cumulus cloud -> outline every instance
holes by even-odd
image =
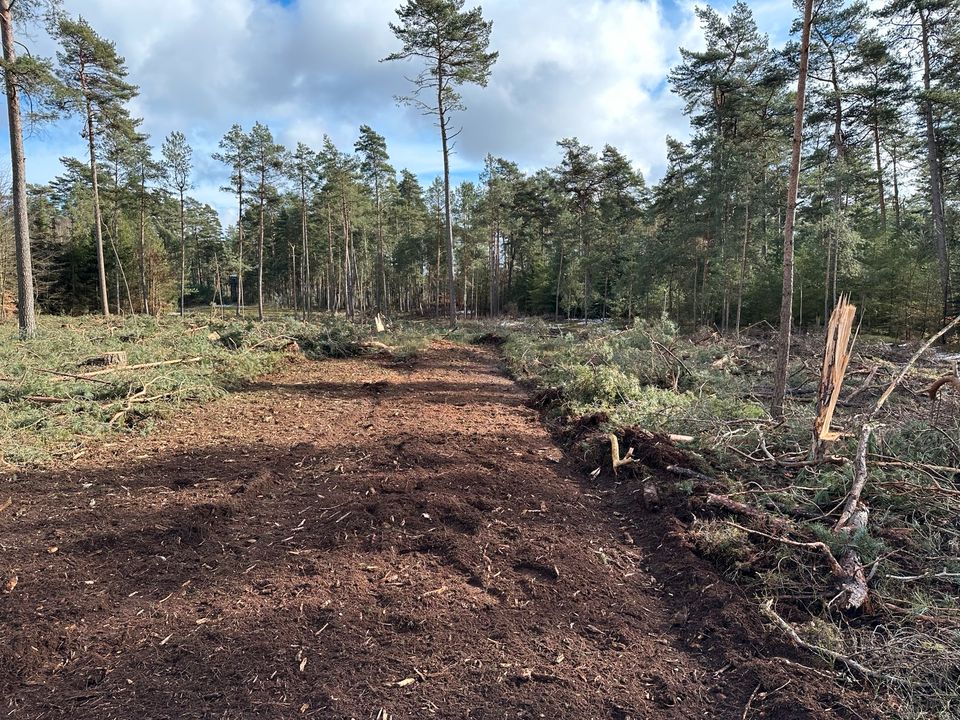
[[[316,147],[327,133],[344,149],[352,147],[360,123],[369,124],[386,136],[394,165],[427,177],[440,172],[441,160],[432,121],[410,108],[397,107],[393,97],[409,90],[404,77],[417,69],[379,61],[398,46],[387,26],[394,18],[395,0],[169,0],[159,5],[153,0],[64,0],[66,11],[84,16],[104,37],[114,40],[141,92],[133,107],[157,146],[170,130],[184,130],[195,150],[195,195],[228,214],[231,199],[219,190],[227,173],[210,157],[220,138],[234,122],[248,127],[256,120],[269,124],[279,141],[292,147],[299,140]],[[477,173],[487,153],[506,157],[531,170],[558,162],[556,140],[573,135],[597,147],[609,142],[624,151],[653,180],[663,171],[665,135],[685,137],[689,127],[664,78],[678,58],[678,46],[694,47],[701,43],[692,3],[679,0],[485,0],[483,14],[494,22],[493,45],[501,54],[488,87],[463,90],[467,110],[455,119],[462,128],[452,165],[461,177]],[[83,154],[78,120],[65,120],[28,143],[28,175],[32,182],[45,182],[59,172],[57,157]],[[762,0],[761,26],[778,36],[789,26],[789,3],[776,0],[782,11],[771,10],[770,0]],[[50,42],[38,42],[37,51],[54,54]]]

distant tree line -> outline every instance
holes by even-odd
[[[56,62],[4,60],[6,87],[32,96],[31,108],[73,115],[90,148],[85,159],[63,158],[64,172],[47,185],[26,187],[26,220],[32,257],[31,297],[45,313],[155,313],[214,303],[254,316],[276,306],[308,317],[314,312],[491,315],[514,313],[591,318],[665,315],[687,326],[710,325],[731,333],[759,321],[777,322],[780,304],[783,237],[798,58],[796,41],[776,48],[759,32],[748,3],[740,1],[725,15],[707,7],[696,10],[705,34],[705,50],[683,50],[668,79],[693,125],[689,142],[668,138],[666,174],[651,187],[623,152],[610,145],[595,149],[574,138],[561,139],[553,167],[527,171],[508,159],[488,155],[478,180],[450,186],[446,163],[451,113],[463,109],[456,88],[463,83],[485,84],[497,55],[488,51],[491,25],[461,0],[408,0],[391,27],[404,48],[386,59],[422,63],[409,100],[435,118],[441,131],[445,172],[425,187],[411,171],[394,169],[385,137],[363,124],[352,147],[339,148],[327,137],[320,147],[283,148],[264,124],[229,129],[214,156],[223,166],[224,188],[236,198],[233,220],[223,228],[216,210],[190,197],[193,154],[184,133],[171,132],[158,153],[128,108],[139,89],[129,83],[123,58],[84,21],[47,14],[61,49]],[[876,9],[861,0],[819,0],[813,17],[796,231],[795,323],[822,324],[842,292],[850,292],[870,326],[901,335],[929,327],[957,308],[953,282],[960,189],[960,0],[889,0]],[[15,186],[0,205],[0,296],[18,289]],[[421,52],[434,42],[429,28],[441,27],[463,57]],[[34,21],[49,3],[18,1]],[[0,19],[10,26],[10,2],[0,0]]]

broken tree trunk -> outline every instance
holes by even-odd
[[[121,368],[126,366],[128,362],[128,356],[126,351],[108,351],[97,357],[87,359],[82,364],[86,366],[101,366],[106,367]]]
[[[825,456],[827,447],[839,437],[838,433],[832,431],[830,427],[856,337],[851,338],[857,307],[849,303],[846,295],[841,297],[830,318],[826,332],[826,337],[817,402],[817,410],[814,428],[814,437],[811,458],[819,461]]]

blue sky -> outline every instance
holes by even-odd
[[[235,121],[248,128],[255,120],[269,124],[278,140],[291,147],[301,140],[317,148],[326,133],[344,150],[351,148],[360,124],[369,124],[386,137],[394,166],[411,168],[427,184],[442,168],[438,142],[430,120],[397,105],[392,98],[406,89],[405,77],[415,69],[377,61],[397,47],[387,27],[399,0],[165,0],[160,14],[155,0],[63,0],[66,12],[83,16],[126,57],[131,79],[142,90],[132,107],[157,147],[168,132],[182,130],[194,148],[194,195],[230,216],[233,201],[219,190],[227,170],[210,158],[220,138]],[[456,119],[463,128],[452,163],[456,178],[475,178],[487,153],[507,157],[528,171],[557,163],[556,140],[573,135],[597,147],[608,142],[622,149],[652,181],[663,172],[665,135],[686,137],[689,126],[665,82],[666,72],[678,59],[678,46],[696,47],[702,42],[691,2],[681,0],[489,0],[482,3],[485,16],[494,21],[493,45],[501,54],[487,88],[467,88],[463,94],[468,109]],[[80,119],[67,117],[27,138],[28,180],[45,183],[61,172],[60,156],[84,156]],[[786,37],[794,12],[790,0],[751,1],[760,28],[778,43]],[[35,54],[53,56],[55,48],[50,40],[37,34],[29,45]],[[713,5],[723,12],[733,3],[725,1]]]

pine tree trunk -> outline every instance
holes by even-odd
[[[99,192],[98,175],[96,156],[93,114],[91,103],[87,100],[86,105],[87,134],[89,153],[89,161],[91,173],[94,213],[94,228],[102,312],[105,317],[110,317],[109,300],[105,264],[102,225],[102,219]],[[81,80],[84,85],[85,91],[85,80]]]
[[[139,260],[141,303],[144,314],[149,315],[149,294],[147,284],[146,253],[145,233],[146,219],[145,169],[141,168],[140,196],[139,201]]]
[[[181,186],[179,194],[179,212],[180,234],[180,317],[183,318],[185,314],[185,281],[186,277],[185,260],[185,229],[184,206],[184,190]]]
[[[308,231],[308,224],[305,181],[301,178],[301,221],[302,251],[301,268],[302,272],[301,281],[302,305],[304,320],[309,320],[311,307],[310,289],[311,285],[309,258]]]
[[[933,105],[929,97],[931,89],[931,65],[928,11],[921,8],[919,14],[921,25],[921,33],[923,64],[923,79],[925,95],[922,105],[922,111],[926,132],[926,151],[928,171],[931,212],[933,223],[934,244],[937,252],[942,298],[942,308],[943,318],[948,316],[951,287],[949,256],[947,247],[942,194],[942,178],[933,113]]]
[[[735,333],[739,338],[741,325],[743,292],[747,265],[747,257],[749,238],[749,214],[750,206],[748,201],[745,206],[744,211],[744,227],[743,240],[741,249],[740,266],[737,295],[736,321]]]
[[[243,177],[241,169],[238,166],[238,217],[237,230],[238,234],[237,281],[237,306],[236,313],[238,317],[243,316],[244,312],[243,275]]]
[[[18,293],[18,321],[20,338],[25,339],[35,336],[37,328],[34,301],[34,286],[29,227],[25,164],[19,94],[19,90],[9,67],[16,59],[11,11],[12,0],[0,0],[0,23],[2,27],[2,44],[4,61],[9,65],[4,73],[8,115],[12,178],[12,196]]]
[[[887,224],[887,215],[883,172],[881,151],[880,132],[878,123],[875,121],[872,127],[874,143],[876,174],[881,229],[886,230]]]
[[[384,245],[382,214],[382,203],[379,174],[375,179],[375,197],[377,216],[377,259],[376,304],[378,312],[386,311],[384,305],[387,303],[387,290]]]
[[[794,269],[794,226],[797,202],[802,144],[805,98],[813,9],[813,0],[805,0],[798,81],[793,134],[791,164],[788,188],[786,216],[784,226],[783,267],[783,284],[781,301],[779,346],[771,405],[771,414],[776,419],[783,418],[783,404],[786,387],[791,342]]]
[[[261,187],[259,202],[259,223],[258,246],[258,320],[263,321],[264,317],[263,282],[264,252],[265,226],[264,228],[265,211],[264,208],[263,183]]]
[[[438,78],[438,102],[443,158],[445,234],[447,257],[447,281],[449,296],[449,316],[451,323],[455,324],[457,319],[457,295],[454,270],[454,244],[452,220],[450,181],[449,154],[447,127],[442,89],[444,85],[444,79],[442,73]]]

